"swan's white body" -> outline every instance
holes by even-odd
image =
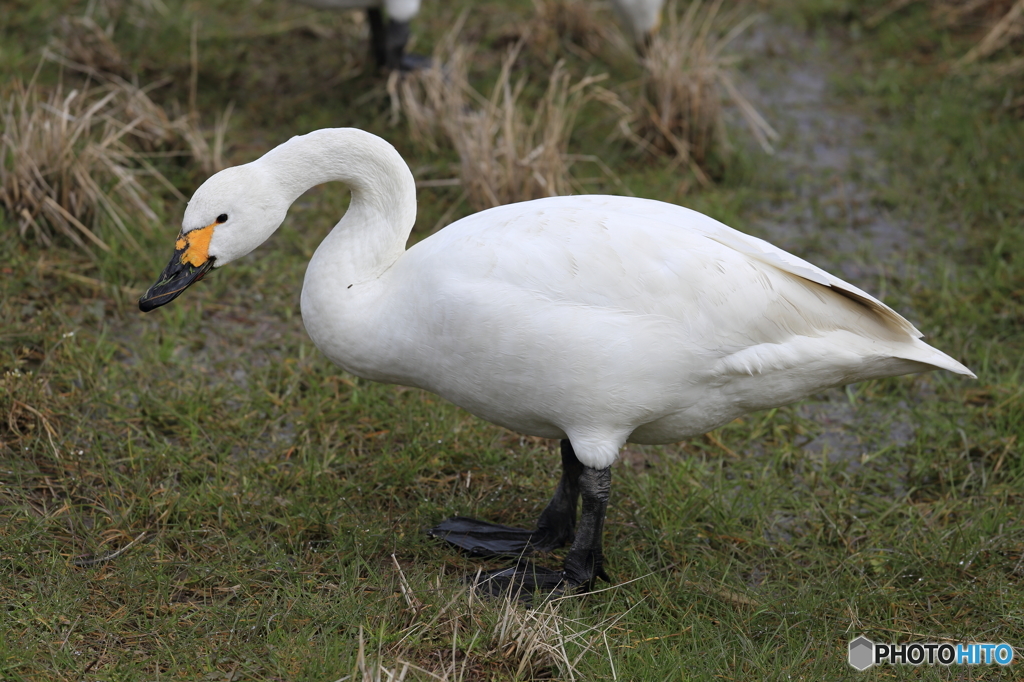
[[[332,180],[347,182],[354,192],[348,212],[317,250],[307,269],[301,300],[303,320],[314,343],[327,357],[356,376],[427,389],[487,420],[525,434],[569,439],[581,463],[598,470],[611,465],[624,442],[664,443],[703,433],[748,412],[786,404],[831,386],[939,368],[973,376],[965,366],[921,341],[913,326],[878,300],[795,256],[685,208],[649,200],[610,196],[557,197],[494,208],[460,220],[405,251],[405,244],[415,219],[415,185],[407,166],[391,145],[363,131],[337,128],[296,137],[252,163],[221,172],[198,189],[185,214],[183,232],[209,225],[222,212],[231,219],[215,226],[209,252],[219,266],[252,250],[279,226],[289,205],[310,186]]]

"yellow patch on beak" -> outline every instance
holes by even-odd
[[[181,257],[181,263],[199,267],[209,259],[208,249],[216,222],[205,227],[194,230],[182,236],[176,243],[176,251],[188,245]]]

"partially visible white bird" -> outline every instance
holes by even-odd
[[[706,432],[749,412],[787,404],[834,385],[937,369],[974,377],[965,366],[921,341],[913,325],[877,299],[799,258],[691,210],[652,200],[613,196],[556,197],[497,207],[464,218],[405,250],[416,216],[415,184],[410,170],[391,144],[357,129],[326,129],[293,138],[253,162],[216,173],[197,190],[186,209],[175,253],[160,279],[139,302],[144,311],[167,303],[210,270],[249,254],[281,225],[291,204],[310,187],[329,181],[345,182],[353,191],[349,209],[315,252],[306,272],[301,298],[302,319],[314,343],[330,360],[359,377],[427,389],[487,420],[525,434],[562,440],[563,475],[554,496],[532,532],[455,517],[432,531],[471,552],[514,554],[573,542],[562,571],[540,574],[537,587],[585,586],[604,574],[601,535],[610,486],[610,467],[624,443],[668,443]],[[576,525],[576,506],[582,496],[582,517]],[[521,582],[532,570],[510,575]]]
[[[363,9],[367,11],[371,32],[372,51],[378,67],[390,69],[409,70],[424,68],[429,65],[429,59],[418,55],[408,54],[405,51],[411,32],[410,23],[420,10],[421,0],[294,0],[300,3],[322,9],[344,10]],[[382,11],[386,12],[387,20],[385,21]]]
[[[638,48],[642,51],[650,42],[660,25],[661,19],[661,12],[664,0],[612,0],[613,7]]]

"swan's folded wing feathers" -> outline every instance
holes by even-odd
[[[561,197],[499,207],[468,217],[409,250],[409,260],[436,259],[447,264],[462,281],[501,281],[543,297],[565,303],[614,309],[633,315],[662,315],[686,324],[698,336],[709,334],[708,344],[719,344],[734,334],[736,343],[778,342],[780,334],[818,335],[816,329],[827,331],[848,324],[860,324],[865,315],[901,334],[916,332],[910,324],[875,299],[810,264],[762,241],[739,233],[696,212],[666,204],[629,198],[601,197]],[[822,298],[829,294],[828,288],[856,302],[854,306],[841,305],[822,316]],[[839,311],[854,317],[850,320],[832,319]]]
[[[918,340],[920,332],[890,308],[863,291],[762,240],[742,234],[696,212],[662,203],[621,196],[557,197],[499,207],[465,218],[409,251],[410,260],[435,258],[452,268],[461,285],[489,287],[499,282],[524,294],[523,314],[538,298],[571,306],[601,308],[628,317],[654,315],[675,321],[679,341],[693,353],[700,348],[722,358],[762,344],[783,344],[794,338],[820,339],[843,329],[870,342],[859,350],[878,357],[902,357],[967,375],[970,370]]]
[[[658,201],[633,199],[628,205],[628,209],[639,217],[678,223],[684,215],[688,227],[738,252],[808,280],[831,288],[841,294],[876,311],[887,323],[905,331],[915,338],[924,336],[912,324],[885,304],[850,283],[846,282],[799,257],[785,251],[762,239],[743,233],[698,212]]]

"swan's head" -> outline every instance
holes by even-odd
[[[190,285],[200,280],[208,271],[246,255],[268,238],[283,222],[290,203],[257,162],[226,169],[212,176],[195,192],[185,211],[181,231],[176,241],[174,254],[156,282],[139,301],[140,310],[147,312],[165,304],[177,297]]]

